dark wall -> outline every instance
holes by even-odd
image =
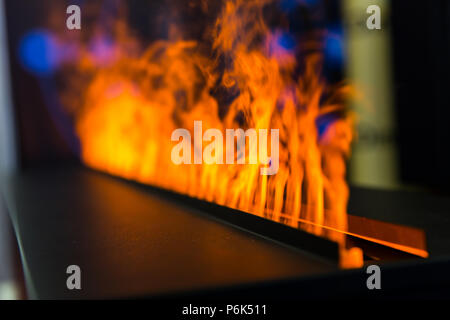
[[[16,113],[18,135],[20,146],[20,160],[22,167],[57,161],[61,159],[73,159],[73,155],[55,126],[45,105],[42,89],[39,80],[23,69],[18,58],[19,43],[23,35],[33,28],[45,26],[44,14],[55,1],[49,0],[19,0],[17,1],[5,1],[9,47],[11,77],[13,92],[13,101]]]
[[[398,120],[398,134],[400,153],[400,162],[401,174],[403,182],[429,186],[441,190],[450,191],[450,128],[449,124],[450,118],[450,6],[449,0],[438,0],[428,1],[410,0],[408,1],[392,1],[393,11],[392,21],[393,25],[393,40],[396,104]]]

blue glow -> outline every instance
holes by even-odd
[[[345,61],[345,46],[343,38],[343,31],[334,29],[336,30],[331,29],[328,35],[325,40],[325,57],[327,64],[328,64],[334,67],[339,67],[344,65]]]
[[[288,62],[292,60],[292,56],[297,46],[296,39],[292,35],[281,30],[274,30],[270,35],[267,40],[267,52],[269,56],[275,58],[281,63]]]
[[[43,30],[35,30],[25,35],[22,39],[19,46],[19,54],[22,65],[31,73],[41,76],[49,75],[59,66],[58,51],[58,45],[54,37],[50,32]]]
[[[319,135],[320,138],[325,134],[330,125],[334,123],[339,117],[335,114],[330,113],[332,114],[327,114],[319,117],[316,121],[316,125]]]
[[[282,47],[287,50],[292,50],[294,49],[296,45],[296,41],[294,37],[287,33],[284,33],[280,35],[278,39],[278,45]]]
[[[283,0],[280,2],[280,6],[283,11],[288,12],[292,11],[294,9],[298,6],[300,5],[313,6],[317,4],[319,0]]]
[[[90,53],[92,54],[97,65],[102,66],[107,66],[111,64],[116,60],[117,56],[116,48],[115,44],[113,40],[107,36],[96,36],[91,42],[89,49]]]
[[[296,0],[282,0],[280,4],[281,9],[286,12],[288,12],[292,10],[297,7],[298,3],[298,1]]]

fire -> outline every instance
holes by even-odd
[[[309,221],[308,231],[331,238],[341,244],[345,264],[361,264],[361,256],[344,250],[344,236],[326,232],[321,226],[345,231],[347,226],[346,208],[349,192],[345,178],[346,170],[346,158],[349,154],[353,133],[352,118],[344,103],[351,90],[348,86],[328,87],[321,77],[321,56],[316,53],[309,54],[301,60],[297,58],[295,48],[281,45],[280,38],[285,36],[287,30],[271,30],[264,20],[263,8],[273,0],[226,0],[214,25],[204,33],[211,39],[209,46],[196,40],[184,39],[174,30],[169,40],[155,41],[139,55],[139,47],[119,21],[116,46],[112,50],[114,57],[109,63],[96,62],[95,53],[86,49],[79,60],[78,68],[91,75],[82,96],[82,105],[72,110],[82,147],[82,160],[86,165],[109,173],[216,203],[297,227],[300,221]],[[171,160],[172,147],[177,143],[171,141],[172,132],[178,128],[186,128],[194,135],[194,122],[202,120],[204,130],[211,128],[219,129],[225,137],[225,129],[279,129],[279,171],[274,176],[260,175],[260,169],[265,166],[259,161],[255,164],[210,164],[176,165]],[[333,119],[320,134],[318,124],[323,119]],[[223,92],[234,99],[225,99],[217,92]]]

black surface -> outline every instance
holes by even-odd
[[[204,213],[210,218],[219,220],[219,222],[229,224],[245,231],[299,250],[314,254],[336,265],[339,263],[339,244],[329,239],[325,236],[319,237],[300,228],[295,228],[252,214],[250,214],[234,209],[203,200],[194,198],[178,193],[128,180],[114,176],[108,176],[126,183],[126,184],[152,195],[162,197],[173,204],[178,203],[184,208],[188,206]]]
[[[74,167],[35,171],[12,177],[3,189],[20,246],[28,290],[31,298],[105,298],[138,297],[212,298],[260,299],[335,298],[450,297],[450,259],[448,253],[448,221],[447,217],[448,199],[414,193],[353,189],[349,212],[385,221],[423,227],[428,233],[429,245],[432,255],[430,259],[383,263],[378,261],[382,268],[382,292],[367,291],[365,270],[339,270],[332,264],[309,254],[283,246],[219,222],[200,212],[178,204],[146,189],[89,170]],[[68,291],[66,287],[66,266],[77,263],[82,269],[82,291]]]
[[[402,182],[407,183],[433,187],[440,191],[445,190],[449,194],[450,186],[448,182],[450,178],[450,152],[449,143],[450,135],[448,97],[448,89],[450,85],[450,23],[450,2],[446,0],[425,1],[421,0],[410,0],[406,1],[391,1],[392,13],[392,70],[395,77],[392,89],[395,96],[396,125],[400,160],[399,167]]]
[[[270,281],[329,272],[336,269],[333,265],[311,255],[287,248],[256,236],[207,218],[200,213],[175,204],[110,177],[87,170],[77,169],[43,170],[12,178],[6,189],[6,198],[20,245],[26,280],[31,298],[111,298],[135,296],[151,296]],[[66,267],[74,263],[82,268],[82,291],[66,290]]]

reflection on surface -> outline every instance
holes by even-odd
[[[0,195],[0,300],[15,300],[20,298],[20,292],[18,284],[15,279],[14,272],[14,256],[11,249],[13,245],[11,239],[13,239],[9,220]]]

